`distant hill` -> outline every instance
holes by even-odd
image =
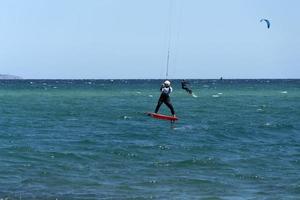
[[[22,78],[17,76],[4,74],[0,74],[0,79],[22,79]]]

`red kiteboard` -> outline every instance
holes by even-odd
[[[149,116],[150,116],[157,119],[167,120],[174,121],[178,120],[178,118],[176,117],[165,115],[154,113],[147,112],[146,114]]]

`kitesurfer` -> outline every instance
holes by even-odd
[[[192,94],[192,90],[190,89],[188,81],[184,80],[182,80],[181,83],[182,89],[186,90],[189,94]]]
[[[170,110],[173,116],[175,117],[175,113],[172,103],[171,105],[170,94],[173,90],[171,86],[169,85],[171,85],[170,81],[166,80],[161,86],[160,88],[161,94],[156,107],[155,112],[156,113],[158,112],[160,107],[162,103],[165,103],[166,105]]]

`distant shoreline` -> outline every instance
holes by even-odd
[[[10,80],[23,79],[23,78],[18,76],[6,74],[0,74],[0,80]]]

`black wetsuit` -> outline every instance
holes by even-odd
[[[173,107],[171,103],[169,94],[172,92],[172,88],[170,87],[165,87],[163,84],[160,89],[162,92],[158,101],[155,111],[155,113],[157,113],[162,103],[165,103],[166,105],[170,110],[173,116],[174,114],[175,116],[175,112]]]
[[[186,90],[189,94],[192,94],[192,90],[190,89],[188,85],[189,83],[187,81],[183,80],[181,83],[182,87],[182,89]]]

